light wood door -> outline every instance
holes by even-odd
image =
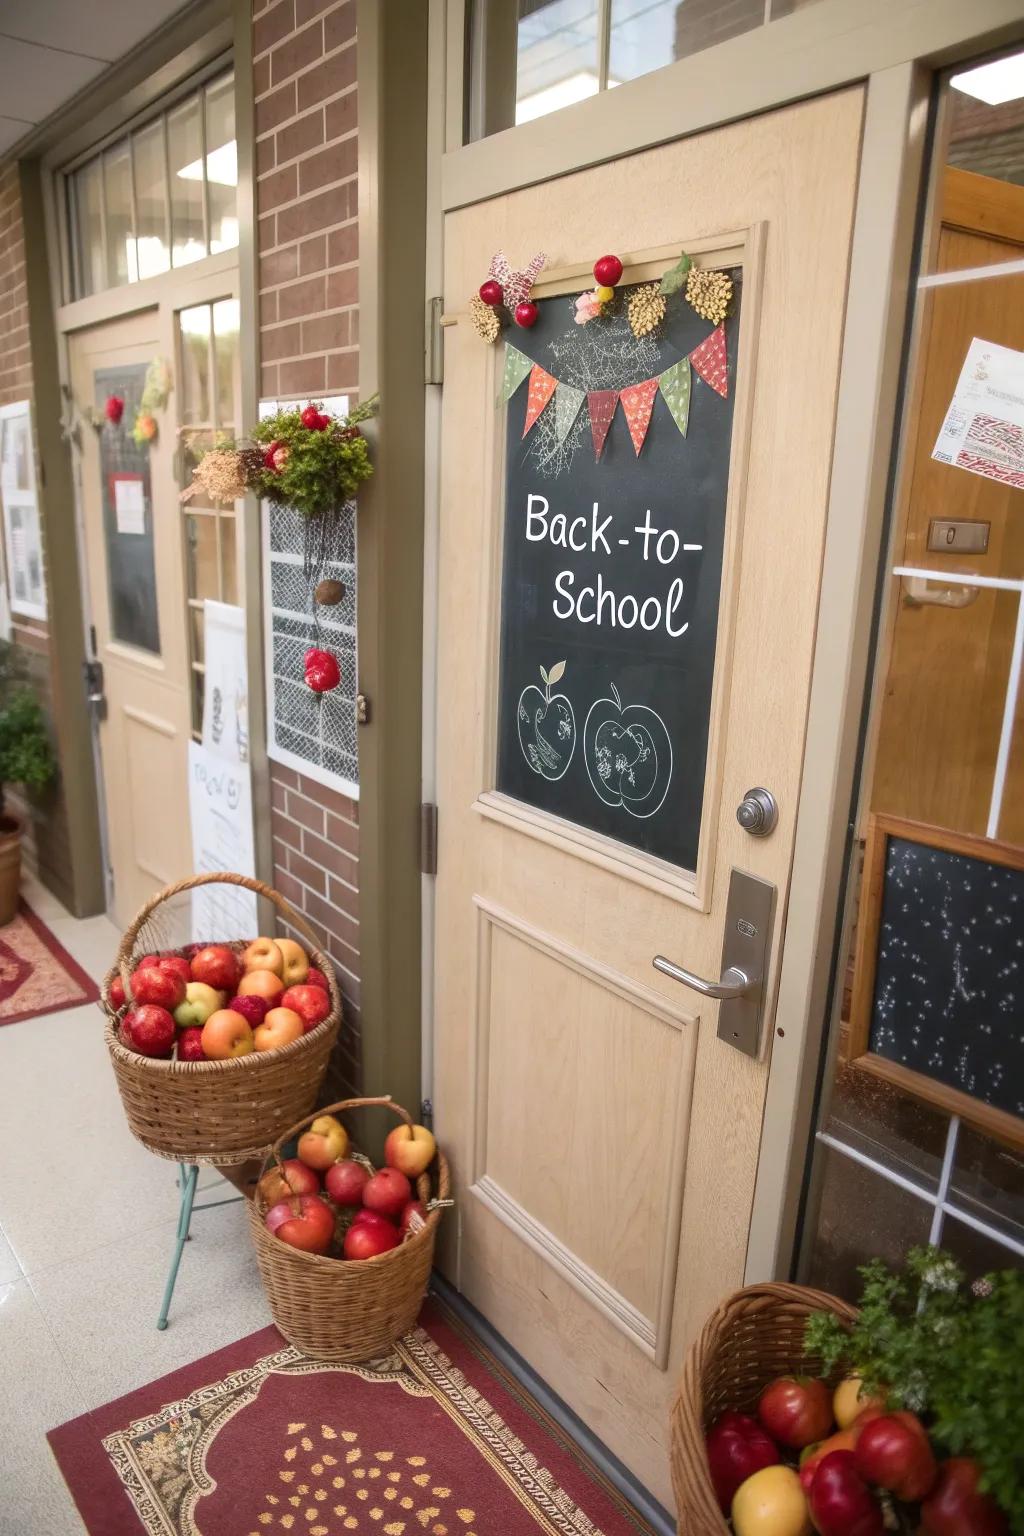
[[[946,606],[922,600],[905,578],[891,618],[891,651],[878,735],[876,764],[869,809],[976,835],[986,835],[1017,621],[1018,597],[1015,591],[975,588],[963,607]],[[931,455],[973,338],[1024,351],[1024,275],[1021,271],[942,284],[927,292],[899,530],[892,564],[1018,580],[1024,577],[1024,526],[1021,490],[937,461]],[[968,272],[1019,260],[1024,254],[1024,187],[950,167],[945,171],[933,268],[936,273]],[[1024,697],[1021,693],[996,836],[1007,842],[1024,843]],[[959,519],[987,525],[987,549],[975,552],[928,550],[929,528],[934,519]],[[925,599],[944,592],[933,586]]]
[[[710,1308],[743,1279],[770,1050],[753,1059],[716,1037],[718,1008],[651,969],[658,951],[706,977],[718,978],[732,866],[770,881],[779,892],[768,996],[778,971],[815,629],[862,113],[861,90],[843,92],[457,211],[446,218],[446,335],[440,552],[435,1107],[438,1130],[454,1161],[458,1206],[448,1223],[443,1265],[450,1279],[646,1485],[668,1505],[667,1410],[684,1350]],[[742,265],[744,291],[703,815],[696,871],[686,872],[496,792],[504,419],[494,407],[502,355],[475,336],[466,311],[497,247],[522,264],[539,248],[549,253],[536,295],[585,290],[596,255],[615,250],[626,259],[625,282],[665,271],[683,247],[720,266]],[[756,841],[739,828],[734,812],[748,787],[768,785],[782,807],[777,831]],[[675,431],[664,411],[649,431]]]
[[[105,423],[100,431],[82,425],[79,462],[90,615],[95,634],[95,655],[103,667],[105,706],[98,721],[107,841],[113,884],[113,913],[123,925],[156,888],[191,872],[187,762],[191,718],[182,552],[182,521],[174,463],[175,436],[170,411],[159,414],[163,428],[154,443],[140,447],[132,441],[132,428],[148,365],[158,356],[174,357],[174,340],[167,312],[155,309],[75,334],[69,342],[72,387],[80,408],[90,403],[101,417],[109,395],[124,397],[125,409],[120,425]]]

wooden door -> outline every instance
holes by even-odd
[[[150,363],[158,356],[173,357],[173,342],[155,309],[73,335],[69,345],[73,392],[81,408],[90,403],[102,421],[106,398],[116,395],[126,403],[120,424],[105,422],[99,431],[82,425],[79,463],[90,616],[95,635],[95,657],[102,664],[105,705],[98,719],[107,842],[113,885],[113,914],[124,925],[157,887],[191,872],[187,763],[191,724],[188,651],[182,569],[182,523],[174,464],[175,436],[169,411],[158,416],[164,427],[154,442],[140,446],[133,441],[132,429]]]
[[[922,580],[905,578],[891,617],[891,654],[879,724],[870,810],[1014,843],[1024,843],[1024,692],[1021,697],[997,825],[989,828],[992,791],[1017,622],[1018,594],[1011,590],[930,586]],[[1016,580],[1024,578],[1024,529],[1020,489],[937,462],[931,455],[973,338],[1024,351],[1024,273],[1010,272],[990,277],[964,277],[927,289],[900,517],[893,565]],[[958,169],[945,169],[933,272],[971,272],[1024,257],[1024,187]],[[929,548],[929,531],[936,520],[961,520],[985,527],[985,549]]]
[[[706,978],[719,978],[726,904],[733,866],[769,881],[778,892],[767,996],[775,986],[793,840],[817,608],[862,110],[860,89],[836,94],[457,211],[446,218],[446,331],[440,555],[435,1107],[437,1126],[454,1159],[459,1208],[448,1225],[444,1272],[629,1468],[668,1504],[667,1409],[684,1350],[711,1306],[743,1279],[768,1070],[771,1010],[754,1060],[717,1037],[718,1007],[651,968],[659,951]],[[743,294],[730,379],[733,425],[725,456],[716,626],[692,631],[714,659],[706,715],[688,726],[706,745],[697,854],[688,869],[658,856],[624,815],[621,838],[498,790],[505,732],[516,729],[499,697],[503,541],[523,507],[505,505],[505,409],[494,410],[504,356],[475,335],[466,309],[498,247],[520,265],[541,248],[549,255],[534,296],[570,295],[590,287],[595,256],[617,250],[626,263],[623,285],[661,275],[685,248],[706,265],[736,272]],[[630,528],[644,522],[644,481],[629,492],[630,439],[620,412],[604,453]],[[755,840],[736,823],[735,808],[751,785],[767,785],[781,806],[776,832]],[[632,673],[639,687],[676,677],[663,632]],[[684,449],[697,455],[717,394],[695,397]],[[675,525],[684,535],[692,486],[681,457]],[[615,587],[616,540],[595,556],[604,583]],[[657,400],[649,434],[677,432],[666,402]],[[566,619],[573,645],[605,645],[597,631]],[[549,673],[568,719],[572,678]],[[552,757],[538,745],[537,773],[556,778]],[[576,696],[579,736],[589,700]]]

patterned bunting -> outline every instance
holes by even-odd
[[[532,360],[511,344],[506,342],[503,378],[496,403],[499,407],[505,404],[511,397],[533,366]]]
[[[691,368],[689,358],[683,358],[660,376],[659,381],[660,391],[681,434],[685,437],[687,432],[691,392]]]
[[[556,439],[560,444],[564,441],[578,414],[586,391],[568,384],[558,383],[554,403]]]
[[[619,398],[618,391],[610,390],[588,392],[587,400],[596,459],[600,459]]]
[[[726,348],[724,325],[720,325],[689,355],[689,359],[701,379],[724,398],[728,396],[728,378]]]
[[[654,399],[659,387],[659,377],[654,377],[623,389],[620,395],[635,453],[638,457],[645,440],[651,416]]]
[[[534,363],[530,376],[526,416],[522,436],[526,436],[550,400],[556,389],[557,381],[539,365]]]

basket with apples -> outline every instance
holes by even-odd
[[[388,1097],[346,1100],[303,1118],[280,1137],[265,1162],[247,1213],[258,1265],[276,1326],[287,1340],[308,1356],[335,1362],[358,1362],[384,1354],[415,1325],[432,1269],[436,1229],[450,1193],[448,1165],[431,1132]],[[378,1169],[352,1147],[339,1113],[382,1106],[400,1120],[384,1143],[385,1165]],[[282,1159],[282,1150],[297,1138],[294,1156]]]
[[[233,873],[194,876],[167,887],[145,905],[127,929],[101,992],[109,1053],[130,1130],[149,1150],[175,1161],[229,1165],[263,1157],[285,1126],[309,1111],[314,1104],[341,1021],[341,1000],[333,969],[306,920],[275,891],[259,881]],[[173,949],[158,944],[161,905],[197,886],[211,883],[240,885],[268,898],[288,925],[308,943],[285,938],[191,944]]]

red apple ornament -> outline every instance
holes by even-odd
[[[105,401],[104,412],[106,419],[114,425],[120,424],[125,408],[125,402],[123,398],[116,395],[111,395]]]
[[[341,678],[339,663],[333,653],[316,647],[310,647],[305,654],[305,682],[315,693],[324,693],[330,691],[339,685]]]
[[[323,430],[323,423],[324,419],[316,406],[310,404],[303,409],[300,416],[301,423],[306,429],[317,431]]]
[[[495,309],[503,303],[504,295],[502,285],[495,279],[489,278],[480,286],[479,296],[483,303]]]
[[[536,323],[539,317],[539,308],[532,300],[526,300],[517,305],[514,312],[515,323],[522,328],[532,328]]]
[[[601,257],[594,263],[593,272],[596,283],[601,286],[615,287],[621,278],[623,270],[623,265],[620,259],[614,254],[608,254]]]

